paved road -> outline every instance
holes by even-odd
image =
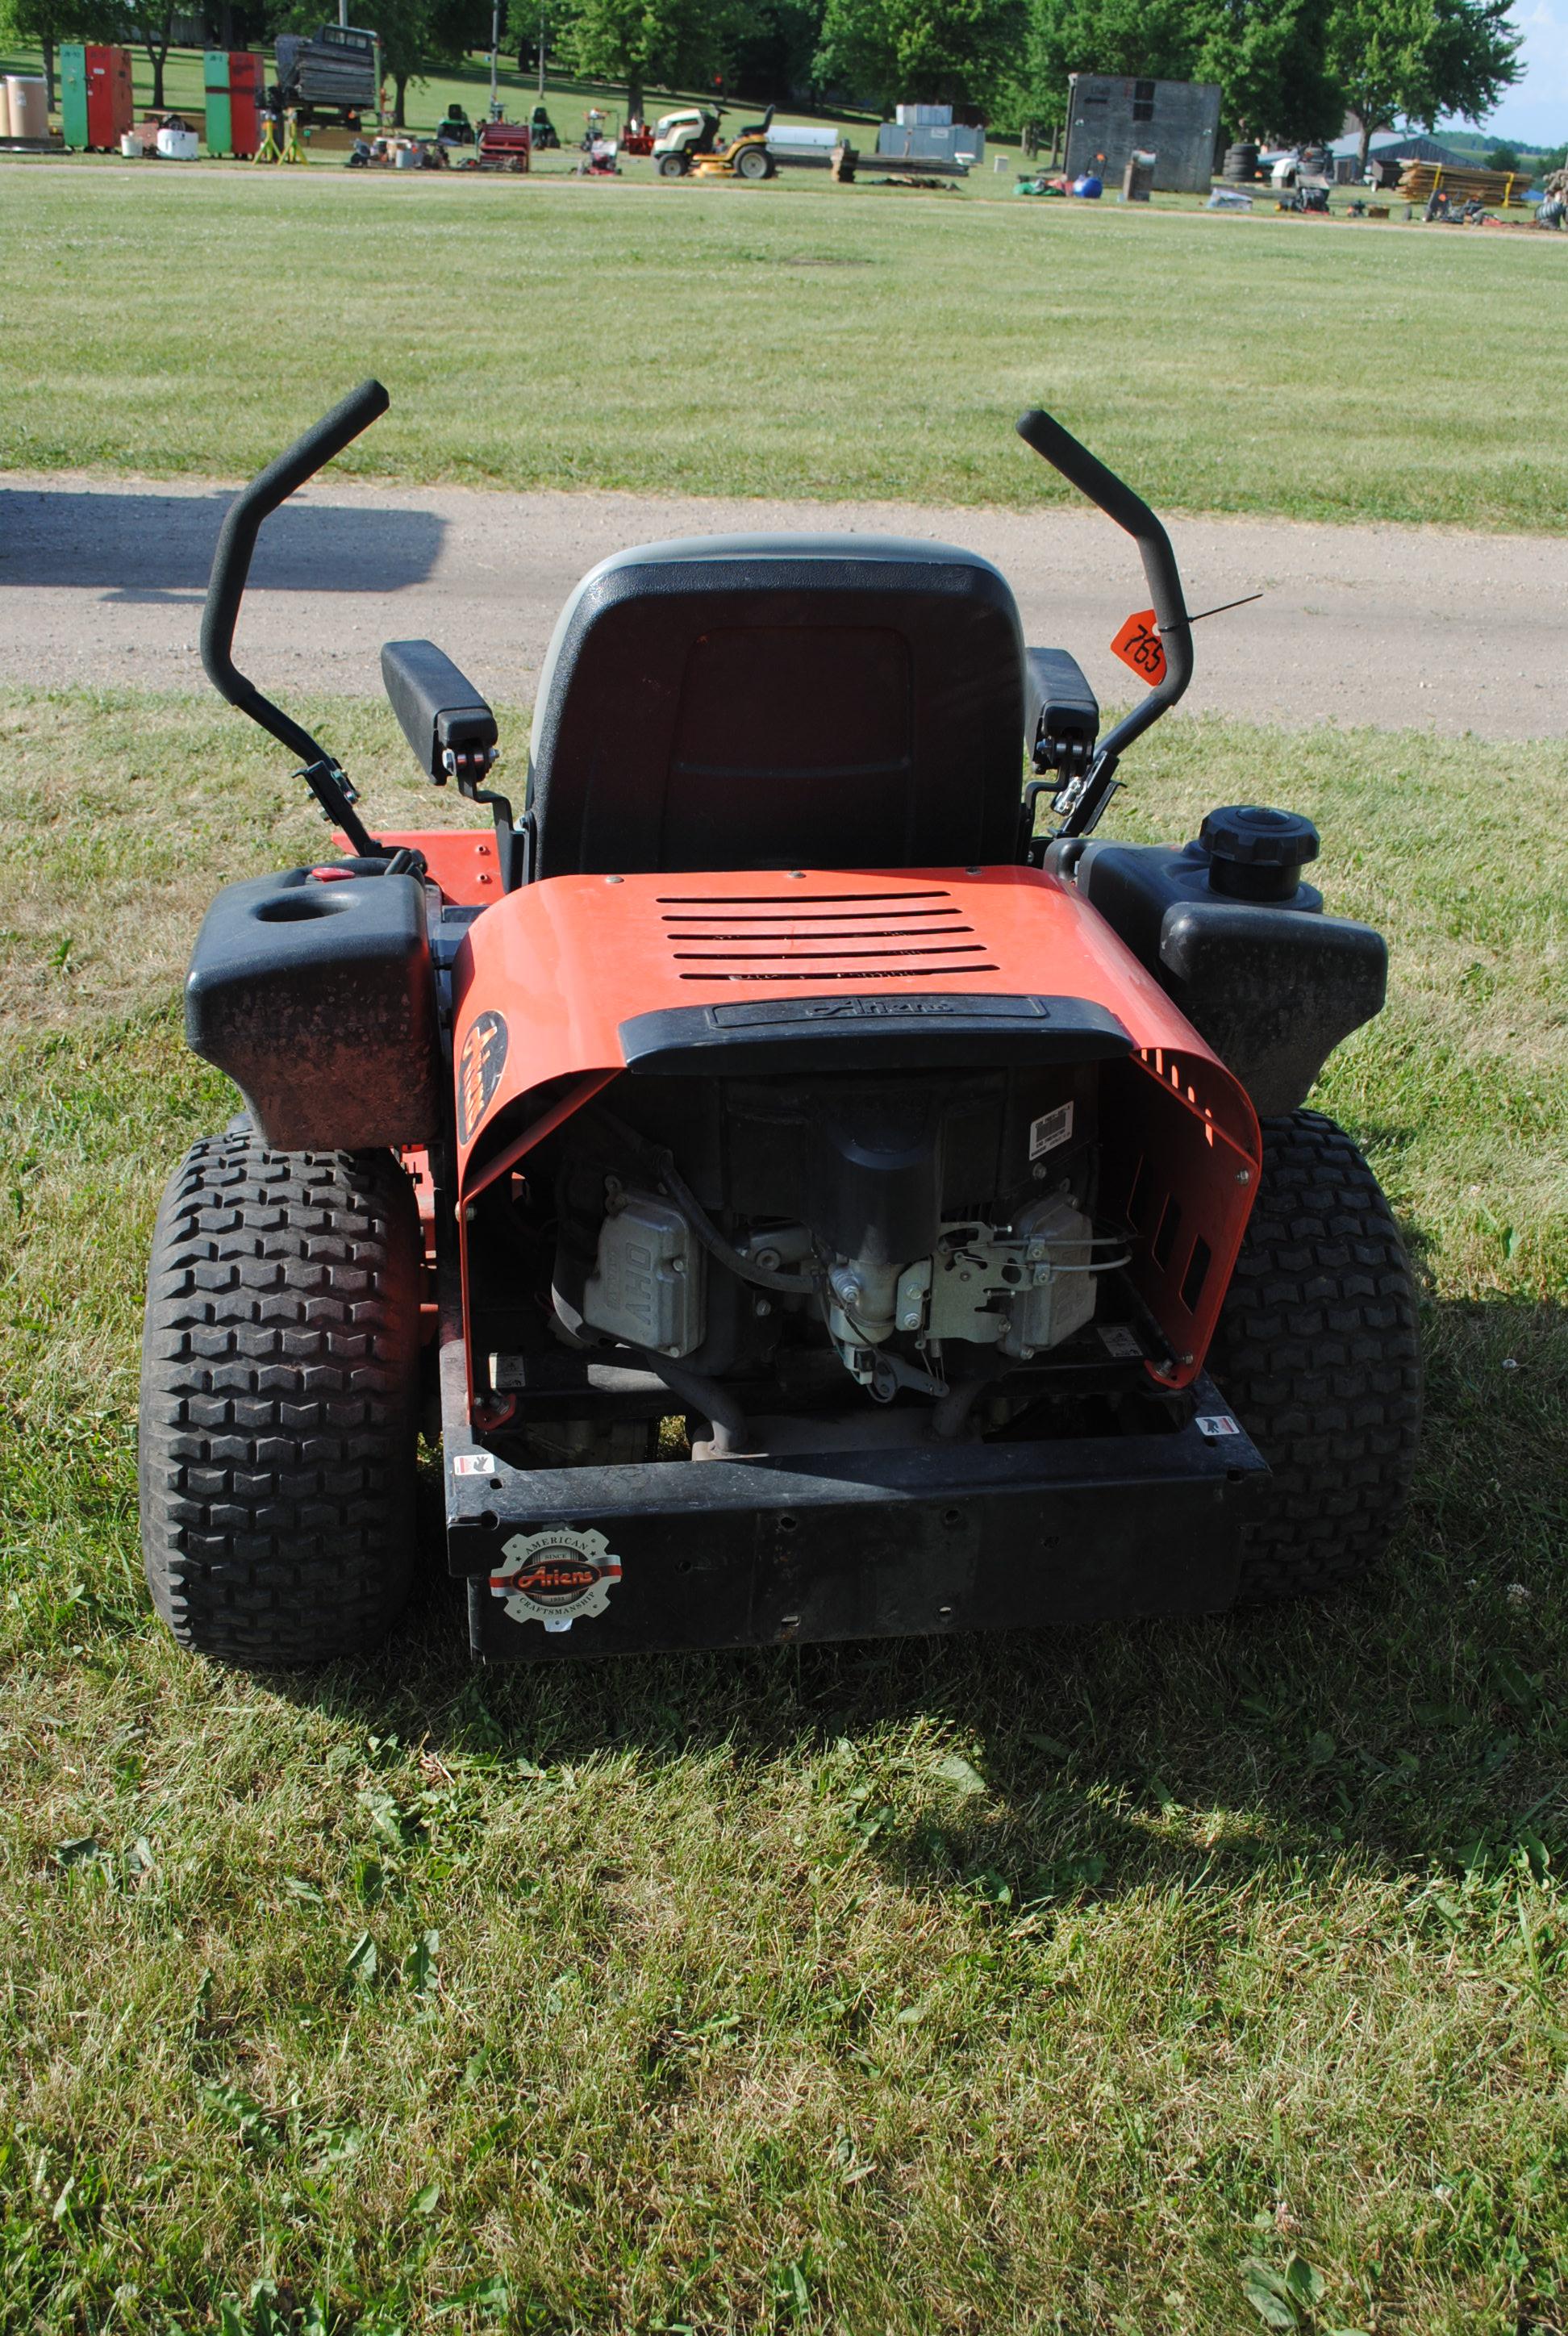
[[[791,505],[623,495],[367,487],[336,482],[305,492],[265,529],[237,645],[239,663],[269,690],[378,693],[377,649],[385,638],[428,635],[443,643],[488,696],[527,701],[562,599],[591,562],[628,542],[730,529],[815,526],[937,538],[969,546],[998,561],[1018,589],[1028,640],[1071,647],[1105,697],[1125,700],[1135,685],[1105,648],[1125,615],[1147,600],[1131,543],[1096,513],[1056,511],[1030,514],[890,505]],[[1561,539],[1236,520],[1180,519],[1171,530],[1194,611],[1261,589],[1262,600],[1200,627],[1190,707],[1299,725],[1318,722],[1421,726],[1496,738],[1568,735],[1568,662],[1562,650],[1568,547]],[[170,690],[204,687],[195,653],[202,591],[227,490],[204,482],[157,483],[0,473],[0,680],[47,686],[136,684]]]

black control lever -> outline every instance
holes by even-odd
[[[356,856],[380,857],[382,850],[352,810],[356,796],[336,759],[306,730],[263,695],[235,666],[231,654],[234,633],[259,529],[264,520],[389,408],[390,399],[384,386],[373,378],[361,384],[244,488],[230,506],[219,532],[202,618],[200,649],[204,671],[220,695],[304,761],[304,778],[328,816],[343,829]]]
[[[1166,530],[1149,506],[1047,413],[1036,409],[1024,414],[1016,425],[1020,438],[1137,541],[1166,663],[1164,679],[1104,738],[1085,777],[1066,789],[1061,835],[1086,834],[1093,830],[1115,790],[1116,764],[1127,748],[1174,705],[1186,690],[1193,674],[1191,626],[1178,569]]]

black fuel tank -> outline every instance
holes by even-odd
[[[322,879],[302,868],[225,887],[211,903],[193,950],[186,985],[186,1036],[191,1049],[235,1080],[265,1141],[286,1150],[364,1149],[426,1143],[439,1132],[441,1077],[436,1008],[423,885],[412,875],[373,873]]]
[[[1323,915],[1321,893],[1300,881],[1301,865],[1318,855],[1318,836],[1310,822],[1291,814],[1237,805],[1208,815],[1201,839],[1182,847],[1126,845],[1108,841],[1055,847],[1046,864],[1075,881],[1246,1088],[1260,1116],[1283,1115],[1301,1106],[1332,1049],[1381,1009],[1386,994],[1387,952],[1382,937],[1366,925]]]

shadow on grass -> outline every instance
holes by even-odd
[[[988,1900],[1003,1911],[1060,1905],[1080,1895],[1235,1883],[1249,1870],[1326,1870],[1348,1859],[1388,1871],[1568,1841],[1568,1714],[1563,1554],[1568,1533],[1568,1310],[1499,1299],[1427,1311],[1428,1417],[1412,1511],[1388,1562],[1361,1591],[1323,1605],[1256,1609],[1198,1622],[1115,1624],[963,1640],[893,1641],[476,1671],[466,1666],[463,1590],[433,1572],[383,1663],[285,1686],[296,1699],[451,1755],[550,1767],[628,1751],[660,1766],[722,1753],[743,1767],[817,1763],[841,1798],[843,1823],[902,1883]]]

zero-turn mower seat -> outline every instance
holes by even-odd
[[[891,538],[784,533],[695,538],[638,547],[600,562],[579,585],[561,613],[541,676],[528,774],[532,874],[830,865],[847,867],[990,864],[1013,858],[1021,788],[1023,658],[1018,615],[1008,584],[990,562],[951,546]]]

